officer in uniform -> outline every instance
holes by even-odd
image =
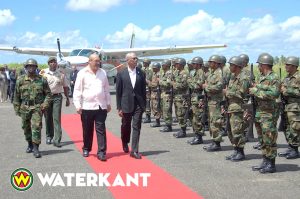
[[[294,159],[299,157],[299,153],[298,148],[300,144],[300,73],[297,69],[299,65],[299,57],[291,56],[286,59],[285,67],[288,74],[282,84],[281,88],[281,92],[286,102],[285,107],[285,113],[287,120],[287,127],[285,132],[285,137],[290,147],[285,151],[277,154],[281,157],[285,157],[288,159]]]
[[[151,123],[151,108],[150,104],[151,98],[151,91],[149,87],[150,81],[151,81],[153,72],[152,71],[150,67],[151,61],[150,59],[146,58],[143,61],[143,66],[142,70],[143,70],[146,76],[146,103],[145,118],[143,122],[144,123]]]
[[[161,109],[161,95],[159,82],[160,74],[160,72],[161,64],[156,62],[152,64],[152,68],[153,72],[152,78],[150,82],[149,87],[151,91],[151,109],[153,114],[155,118],[155,123],[154,123],[149,126],[154,127],[160,127]]]
[[[263,156],[263,161],[261,165],[252,167],[253,170],[258,170],[262,173],[271,173],[276,172],[275,163],[275,159],[277,155],[277,148],[276,141],[278,135],[276,125],[277,127],[277,117],[274,113],[277,108],[276,100],[279,96],[280,92],[279,93],[280,82],[279,78],[272,70],[273,62],[273,58],[270,54],[264,53],[259,56],[257,61],[259,69],[261,76],[253,87],[248,90],[250,94],[254,95],[257,104],[255,118],[255,126],[258,133],[262,135],[261,141],[262,145],[261,147]]]
[[[177,116],[178,122],[181,128],[181,130],[174,134],[172,135],[176,138],[181,138],[186,137],[186,121],[184,117],[188,107],[188,75],[186,71],[184,68],[186,64],[186,60],[182,58],[177,58],[179,59],[175,60],[175,64],[177,71],[176,76],[175,74],[173,84],[173,88],[174,98],[173,96],[175,107],[175,111]]]
[[[173,77],[177,75],[178,71],[176,67],[175,66],[175,61],[179,58],[177,57],[173,57],[171,60],[171,69],[173,76]],[[175,117],[173,118],[173,122],[176,123],[178,122],[178,118],[176,110],[175,111]],[[176,109],[175,104],[174,105],[175,110]],[[173,103],[176,103],[175,102],[173,99]]]
[[[204,120],[202,120],[204,112],[204,99],[202,85],[205,81],[205,78],[203,70],[202,71],[203,65],[203,59],[200,57],[194,57],[192,60],[193,67],[195,72],[190,76],[189,86],[191,94],[191,99],[192,119],[192,123],[193,131],[195,135],[192,139],[187,142],[192,145],[202,144],[203,142],[202,135],[203,137],[204,133],[202,130],[204,125],[202,122]]]
[[[220,143],[222,140],[221,130],[222,131],[223,118],[221,114],[221,102],[223,99],[223,83],[222,72],[221,67],[222,61],[219,55],[212,55],[209,59],[209,61],[210,71],[206,81],[202,86],[202,88],[206,90],[205,91],[207,94],[208,102],[209,122],[209,126],[210,134],[212,138],[213,142],[210,145],[202,147],[209,152],[222,150],[221,149]]]
[[[36,74],[36,70],[38,66],[37,61],[33,59],[28,59],[25,63],[27,74],[21,76],[17,79],[16,84],[14,102],[13,102],[15,113],[22,118],[22,127],[24,131],[25,138],[28,143],[28,146],[26,150],[27,153],[31,153],[33,151],[34,158],[40,158],[41,156],[39,149],[39,145],[41,142],[42,115],[42,113],[48,108],[51,97],[51,93],[50,89],[46,80],[39,75]]]
[[[233,56],[235,57],[230,58],[229,62],[230,66],[230,71],[232,74],[228,87],[223,91],[227,100],[228,106],[227,114],[229,114],[230,127],[231,127],[228,131],[228,136],[234,148],[234,150],[232,154],[226,157],[227,160],[236,161],[240,161],[245,159],[244,149],[245,141],[245,137],[244,130],[247,124],[243,119],[243,114],[244,112],[242,107],[244,103],[244,99],[248,92],[249,86],[241,77],[241,72],[243,67],[243,63],[241,58],[237,56]]]
[[[222,75],[223,81],[223,88],[226,88],[228,86],[230,78],[231,78],[231,73],[228,67],[225,67],[227,60],[225,56],[221,55],[220,54],[221,62]],[[222,114],[223,118],[222,130],[221,132],[222,136],[226,136],[228,135],[228,131],[230,131],[227,119],[227,117],[223,117],[226,115],[224,114]],[[222,104],[221,109],[225,110],[229,107],[226,106],[228,106],[225,101],[225,97],[224,96]]]
[[[192,121],[193,115],[191,114],[193,114],[191,106],[191,92],[190,83],[189,83],[189,87],[188,96],[187,95],[188,99],[188,108],[185,115],[185,119],[187,124],[187,126],[191,127],[192,125]],[[189,81],[190,82],[193,76],[195,75],[196,71],[194,68],[193,63],[192,65],[192,60],[189,60],[187,63],[187,68],[189,76],[188,77],[188,83]]]
[[[164,132],[171,132],[172,130],[172,115],[173,95],[172,81],[174,79],[172,71],[170,70],[171,64],[171,60],[165,59],[162,63],[162,71],[159,83],[161,91],[162,109],[162,113],[165,124],[164,128],[159,131]]]

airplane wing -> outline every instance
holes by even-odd
[[[105,55],[116,56],[121,57],[125,57],[126,54],[130,52],[134,52],[140,57],[154,56],[167,55],[182,54],[189,53],[193,53],[195,49],[196,50],[202,49],[219,48],[224,48],[228,46],[224,44],[214,44],[212,45],[198,45],[182,46],[166,47],[162,47],[142,48],[137,48],[117,49],[102,49]]]
[[[0,46],[0,50],[5,51],[10,51],[22,54],[40,55],[47,56],[56,56],[58,52],[58,51],[57,47],[56,49],[38,48],[19,48],[15,46],[13,47],[4,47]],[[69,49],[61,49],[61,51],[64,56],[68,56],[68,54],[73,50]]]

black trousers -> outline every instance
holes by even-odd
[[[140,134],[142,117],[143,111],[139,105],[136,105],[134,111],[131,113],[123,113],[121,128],[121,136],[122,142],[127,144],[128,143],[130,142],[131,128],[131,121],[132,123],[132,141],[131,146],[132,152],[138,152]]]
[[[104,110],[99,107],[99,109],[97,110],[82,110],[81,119],[82,123],[83,135],[83,140],[84,144],[82,148],[84,150],[92,151],[91,150],[92,148],[93,138],[94,124],[95,126],[98,146],[98,150],[97,154],[102,153],[106,154],[107,147],[106,130],[105,122],[107,115],[107,111],[106,109]]]

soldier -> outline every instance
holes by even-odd
[[[153,72],[152,78],[149,84],[149,87],[151,91],[151,109],[153,114],[155,118],[155,123],[151,124],[151,127],[160,127],[161,110],[160,105],[161,101],[159,80],[160,76],[160,67],[161,67],[160,63],[156,63],[156,62],[152,64],[152,68]]]
[[[213,142],[208,146],[204,146],[203,148],[208,152],[217,151],[221,150],[220,142],[222,141],[222,137],[221,133],[223,121],[223,118],[221,114],[221,102],[223,99],[223,83],[221,66],[222,62],[221,58],[217,55],[214,55],[209,58],[209,61],[210,71],[206,81],[202,86],[202,88],[206,90],[208,100],[209,122],[210,134],[212,138]]]
[[[162,113],[165,124],[166,124],[164,128],[159,131],[163,132],[171,132],[172,130],[172,114],[173,96],[172,87],[173,75],[171,69],[170,71],[171,62],[172,61],[167,59],[162,62],[162,71],[159,83],[160,85],[161,92],[162,108]]]
[[[227,114],[229,114],[230,126],[231,127],[228,131],[228,136],[234,148],[233,154],[226,156],[226,160],[236,161],[240,161],[245,159],[244,149],[245,141],[245,137],[244,130],[247,124],[243,120],[243,112],[242,106],[244,103],[244,99],[247,94],[249,88],[249,84],[248,84],[241,78],[241,74],[243,66],[243,63],[241,58],[237,56],[233,56],[235,57],[230,58],[229,62],[230,66],[230,71],[232,75],[227,88],[223,90],[227,100],[228,106]]]
[[[187,98],[188,96],[188,106],[187,110],[185,114],[185,118],[187,125],[187,126],[191,127],[192,126],[192,122],[191,122],[193,117],[193,113],[191,107],[191,88],[189,88],[188,94]],[[187,67],[188,71],[188,75],[189,74],[188,78],[188,82],[190,82],[191,78],[196,74],[196,69],[195,71],[194,67],[192,63],[192,60],[189,60],[187,63],[188,69]]]
[[[285,157],[288,159],[294,159],[299,157],[299,153],[298,148],[300,144],[300,73],[297,69],[299,65],[299,57],[291,56],[286,59],[286,70],[288,74],[282,84],[281,88],[281,92],[286,102],[285,107],[285,113],[287,120],[287,127],[285,131],[284,131],[286,139],[290,147],[285,151],[277,154],[281,157]]]
[[[145,113],[146,115],[144,120],[143,123],[151,123],[151,108],[150,104],[151,96],[151,91],[149,87],[150,81],[151,81],[153,72],[152,71],[150,67],[149,67],[151,63],[151,60],[147,58],[146,57],[143,61],[143,66],[142,70],[143,70],[146,76],[146,108]]]
[[[202,118],[204,113],[204,99],[202,85],[205,81],[205,78],[204,73],[202,69],[203,65],[203,59],[200,57],[193,57],[192,62],[195,72],[191,75],[189,83],[189,87],[191,92],[191,98],[192,120],[192,125],[195,135],[192,139],[187,142],[192,145],[200,144],[204,143],[202,137],[204,134],[202,130],[203,128]]]
[[[259,69],[261,75],[257,82],[253,86],[249,91],[255,98],[257,104],[255,118],[255,126],[258,133],[262,135],[261,146],[263,157],[263,162],[258,166],[253,166],[252,169],[253,171],[259,170],[260,173],[271,173],[276,172],[275,159],[277,154],[277,150],[276,141],[278,136],[276,127],[277,123],[277,117],[274,113],[277,107],[276,100],[279,95],[279,91],[280,81],[278,77],[272,70],[273,62],[273,58],[271,55],[264,53],[259,56],[257,61]]]
[[[28,143],[28,146],[25,153],[30,153],[33,151],[34,158],[40,158],[41,156],[39,149],[39,145],[41,142],[42,115],[42,113],[48,108],[51,97],[51,93],[50,89],[46,80],[40,76],[36,74],[36,70],[38,66],[37,61],[33,59],[28,59],[25,64],[27,74],[20,76],[17,80],[16,84],[14,102],[13,101],[15,113],[22,118],[22,127],[24,131],[25,138]]]
[[[179,58],[177,57],[173,57],[171,60],[171,71],[173,75],[174,78],[175,74],[176,76],[178,72],[176,67],[175,66],[175,61]],[[178,122],[178,118],[176,109],[175,104],[174,104],[175,112],[175,117],[173,118],[173,122],[176,123]],[[175,103],[174,99],[173,102],[173,103]]]
[[[203,65],[203,69],[205,76],[206,77],[207,77],[209,70],[209,64],[206,60]]]
[[[176,75],[174,76],[173,87],[173,91],[174,95],[173,100],[174,98],[175,109],[179,125],[180,125],[181,129],[181,130],[174,134],[172,135],[176,138],[181,138],[186,137],[186,122],[184,118],[186,112],[188,107],[188,95],[187,97],[188,89],[188,75],[184,68],[186,64],[186,60],[182,58],[178,58],[175,62],[175,64],[177,71]]]
[[[227,60],[225,56],[221,55],[220,54],[221,62],[222,75],[223,81],[223,88],[226,88],[228,86],[230,78],[231,78],[231,73],[228,67],[225,67],[226,63]],[[229,128],[229,124],[228,117],[223,117],[227,114],[222,114],[223,118],[223,121],[221,135],[223,136],[227,136],[230,129],[227,128]],[[228,106],[225,101],[225,97],[224,96],[221,108],[222,110],[226,110],[228,107],[226,106]]]

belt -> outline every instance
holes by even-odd
[[[43,102],[39,102],[35,100],[29,100],[27,101],[22,101],[22,105],[23,104],[27,106],[33,106],[37,104],[41,104]]]
[[[62,94],[60,93],[56,93],[52,94],[52,96],[58,96]]]

